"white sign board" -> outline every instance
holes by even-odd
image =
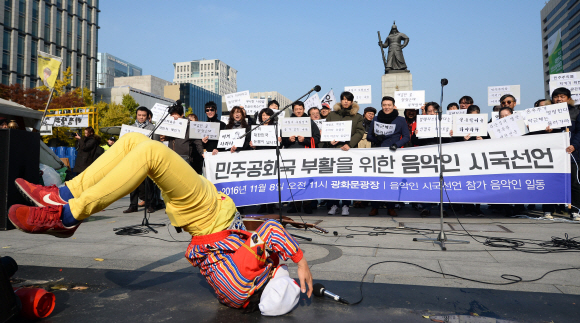
[[[472,136],[486,136],[487,134],[488,114],[468,114],[464,115],[453,115],[453,137],[464,137],[468,135]]]
[[[375,121],[374,124],[374,134],[377,135],[390,135],[394,133],[396,129],[396,125],[394,124],[386,124]]]
[[[43,136],[47,136],[52,135],[52,126],[48,125],[42,125],[40,128],[40,135]]]
[[[89,126],[89,119],[88,115],[80,115],[61,116],[51,116],[45,118],[45,125],[51,125],[53,128],[58,127],[82,128]]]
[[[350,141],[351,135],[352,122],[350,119],[349,121],[325,122],[322,124],[321,141],[324,142],[329,142],[333,141],[346,142]]]
[[[235,106],[244,106],[245,102],[250,99],[249,91],[248,90],[246,91],[239,92],[227,94],[225,96],[226,104],[228,111],[232,111],[230,110]]]
[[[241,105],[243,106],[245,110],[247,115],[252,116],[261,111],[262,109],[266,108],[267,103],[267,99],[246,99],[245,103]]]
[[[322,98],[321,103],[327,103],[332,111],[334,105],[336,102],[334,93],[332,89],[330,91],[325,94]]]
[[[571,126],[571,120],[569,112],[567,103],[560,103],[556,104],[545,106],[549,119],[549,124],[550,128],[554,129]]]
[[[575,104],[580,104],[580,72],[571,72],[569,73],[551,74],[549,84],[550,91],[550,95],[552,95],[553,91],[558,88],[562,87],[566,88],[571,91],[572,98],[575,102]]]
[[[502,96],[506,94],[510,94],[515,97],[517,102],[521,102],[520,99],[520,85],[507,85],[503,86],[492,86],[488,87],[488,106],[492,106],[501,105],[499,100]]]
[[[395,103],[396,107],[400,110],[411,109],[420,109],[425,103],[425,90],[419,91],[395,91]]]
[[[157,122],[163,118],[164,116],[168,111],[168,106],[163,104],[158,103],[154,103],[156,104],[151,108],[152,116],[152,122],[156,123]]]
[[[447,110],[446,114],[450,115],[463,114],[467,114],[467,109],[460,109],[458,110]]]
[[[207,136],[209,140],[218,140],[219,138],[220,126],[221,124],[217,122],[210,122],[190,121],[190,129],[189,134],[190,138],[195,139],[202,139]]]
[[[229,149],[234,146],[239,147],[243,147],[246,138],[239,138],[246,133],[246,129],[230,129],[228,130],[222,130],[221,129],[217,148],[222,148]]]
[[[321,130],[324,122],[326,122],[326,120],[324,119],[320,119],[318,120],[313,120],[315,124],[316,124],[319,129],[320,130]]]
[[[227,125],[229,121],[229,117],[231,116],[228,115],[222,115],[220,119],[220,121],[225,123]]]
[[[321,102],[319,98],[318,93],[316,93],[313,95],[305,101],[304,100],[304,104],[305,112],[307,112],[310,108],[315,107],[321,110],[322,108]]]
[[[549,125],[549,117],[546,111],[545,105],[540,107],[536,107],[528,109],[524,111],[525,118],[530,132],[541,131],[546,129]]]
[[[279,127],[282,133],[282,137],[300,136],[307,137],[311,137],[312,133],[311,124],[311,119],[308,117],[293,117],[291,118],[287,118],[279,119]]]
[[[143,134],[148,137],[151,132],[151,130],[141,128],[127,125],[122,125],[121,128],[120,135],[119,133],[119,138],[128,133],[136,132],[139,133]]]
[[[253,146],[276,146],[277,140],[275,129],[275,125],[268,125],[262,126],[255,130],[251,133],[251,138]],[[256,128],[258,126],[252,126],[252,129]]]
[[[354,101],[355,101],[359,104],[371,104],[372,99],[371,90],[371,85],[364,85],[362,86],[351,86],[345,87],[345,91],[351,92],[354,96]],[[332,109],[332,105],[330,108]]]
[[[157,135],[162,135],[171,137],[176,138],[183,139],[185,138],[189,120],[188,119],[180,118],[176,120],[172,117],[168,117],[160,124],[155,133]]]
[[[492,122],[488,124],[488,128],[489,136],[493,139],[497,139],[513,137],[522,136],[528,132],[521,115],[517,114],[513,114],[511,115]]]
[[[438,127],[439,121],[437,115],[419,115],[417,117],[416,136],[419,138],[433,138],[439,136],[438,131]],[[441,125],[441,137],[450,137],[450,131],[452,130],[453,120],[453,115],[442,115]]]

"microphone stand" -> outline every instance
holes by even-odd
[[[441,91],[440,108],[438,112],[438,138],[439,170],[440,196],[440,231],[437,238],[413,238],[413,241],[425,241],[437,243],[441,246],[442,251],[446,251],[447,249],[445,245],[446,242],[451,243],[469,244],[469,241],[457,240],[453,240],[447,239],[447,236],[445,234],[443,224],[443,200],[444,180],[442,168],[442,129],[441,125],[442,119],[442,112],[443,90],[444,86],[448,84],[448,79],[441,79]]]
[[[116,234],[121,234],[130,233],[134,228],[141,227],[145,227],[157,234],[159,232],[152,227],[162,227],[166,225],[162,223],[158,224],[149,223],[147,215],[147,202],[144,209],[144,215],[141,224],[123,227],[118,228],[114,228],[113,231],[117,231]],[[164,121],[169,115],[169,107],[168,111],[163,117],[155,126],[151,131],[148,136],[149,138],[153,138],[155,132],[158,128]],[[148,199],[148,186],[147,181],[148,177],[146,177],[145,181],[145,198]],[[150,200],[149,203],[153,203]]]
[[[247,132],[239,138],[243,138],[250,134],[255,130],[267,123],[271,120],[276,121],[274,125],[275,126],[276,140],[276,160],[278,192],[279,223],[282,223],[282,210],[281,191],[280,152],[278,137],[279,133],[277,118],[279,115],[285,112],[285,110],[292,106],[295,102],[300,100],[311,93],[316,90],[319,91],[319,87],[315,87],[299,98],[275,113],[266,120],[262,122],[256,127]],[[312,239],[307,237],[291,234],[292,236],[308,241],[312,241]]]

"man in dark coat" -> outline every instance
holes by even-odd
[[[100,136],[95,135],[93,127],[87,127],[84,131],[84,136],[82,139],[78,133],[74,134],[78,144],[78,150],[76,162],[73,171],[78,174],[82,173],[87,167],[91,165],[96,158],[97,151],[98,149],[102,150],[103,149],[99,146],[100,142]]]

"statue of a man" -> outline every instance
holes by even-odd
[[[399,70],[408,72],[406,63],[405,62],[402,50],[408,45],[409,41],[409,37],[404,34],[399,32],[395,23],[395,21],[390,32],[384,43],[379,39],[379,45],[381,49],[388,48],[388,52],[386,61],[384,58],[384,51],[383,54],[383,58],[385,66],[385,75],[391,70]],[[403,42],[401,45],[401,41]]]

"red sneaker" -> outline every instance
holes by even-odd
[[[27,233],[33,233],[38,234],[42,233],[51,235],[62,238],[67,238],[73,235],[80,223],[72,227],[65,227],[61,220],[63,206],[31,207],[17,204],[10,207],[9,213],[8,215],[11,222],[20,230]]]
[[[33,184],[28,182],[21,178],[15,180],[16,186],[24,196],[28,198],[32,202],[39,207],[64,205],[68,203],[60,198],[59,189],[55,185],[49,186],[45,186]]]

